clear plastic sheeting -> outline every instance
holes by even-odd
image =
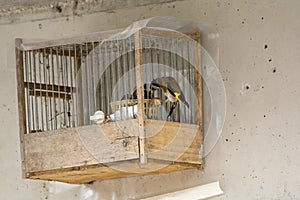
[[[135,120],[139,114],[136,99],[138,87],[143,87],[145,103],[146,117],[152,120],[179,122],[178,133],[162,150],[168,153],[170,149],[177,154],[168,155],[168,161],[176,161],[192,143],[197,131],[180,131],[185,123],[192,127],[199,127],[199,113],[201,109],[198,104],[197,88],[199,79],[196,75],[200,74],[203,81],[202,97],[203,101],[203,149],[199,149],[199,157],[208,158],[211,152],[221,135],[225,117],[226,96],[222,78],[218,68],[219,59],[218,38],[218,33],[208,24],[166,17],[154,17],[136,22],[123,30],[113,31],[105,33],[101,32],[98,38],[97,33],[87,36],[85,40],[77,38],[40,43],[36,46],[28,41],[23,50],[26,61],[25,70],[38,69],[26,77],[27,89],[26,103],[32,105],[34,109],[27,111],[28,133],[65,128],[75,128],[85,148],[97,161],[117,170],[133,173],[139,173],[140,163],[137,162],[136,168],[131,166],[127,169],[119,168],[118,163],[111,154],[122,149],[113,147],[106,152],[99,152],[93,148],[96,144],[111,145],[112,141],[104,133],[95,140],[94,134],[99,132],[87,132],[83,127],[114,121],[124,130],[124,138],[138,137],[138,130],[131,135],[126,135],[126,128],[136,128],[137,124]],[[85,185],[70,185],[61,183],[51,182],[49,189],[49,199],[84,199],[88,200],[109,199],[141,199],[180,189],[186,188],[213,181],[219,178],[212,168],[207,170],[204,165],[204,172],[190,170],[177,172],[170,174],[153,175],[150,180],[145,177],[135,177],[97,182]],[[181,89],[186,99],[186,104],[182,101],[178,102],[171,116],[167,117],[172,107],[170,100],[158,90],[151,90],[151,84],[162,77],[173,77]],[[119,152],[120,160],[133,160],[139,158],[139,152],[133,151],[129,153]],[[143,75],[143,83],[139,85],[136,70],[138,64]],[[143,56],[142,62],[138,63],[135,52],[139,47]],[[184,147],[181,152],[176,152],[178,142]],[[164,125],[155,128],[153,133],[148,133],[148,137],[154,135],[156,130],[160,130]],[[125,128],[123,122],[129,119],[133,119],[131,125],[128,121]],[[135,40],[138,32],[142,33],[139,41]],[[54,90],[50,93],[45,93],[44,88]],[[178,135],[185,139],[184,143],[180,141]],[[150,167],[148,173],[158,169]],[[162,164],[159,168],[164,168],[168,164]],[[201,180],[204,173],[208,178]],[[56,74],[50,74],[52,68]],[[158,152],[152,152],[148,155],[154,155]],[[38,93],[41,97],[35,98]],[[126,146],[126,142],[120,145]],[[197,38],[201,43],[196,42]],[[58,96],[58,100],[53,99]],[[30,50],[25,49],[29,46]],[[150,96],[152,100],[148,101]]]
[[[77,125],[88,125],[92,122],[88,119],[98,110],[101,110],[113,120],[124,120],[137,117],[137,111],[131,102],[131,97],[136,91],[137,85],[135,69],[136,63],[134,51],[136,47],[135,34],[140,31],[142,31],[141,43],[143,56],[142,70],[144,75],[145,91],[152,91],[148,88],[152,81],[159,77],[166,77],[170,76],[175,77],[183,91],[190,104],[189,108],[180,103],[175,109],[175,113],[170,120],[166,118],[171,107],[170,103],[166,101],[158,91],[154,91],[154,95],[160,98],[164,103],[156,107],[152,106],[147,115],[149,119],[168,120],[186,123],[197,124],[197,113],[199,109],[196,104],[197,100],[197,96],[194,92],[196,84],[194,77],[196,71],[200,72],[203,82],[204,135],[203,152],[203,157],[207,156],[213,148],[221,134],[225,116],[225,101],[226,99],[223,81],[218,69],[218,33],[207,24],[177,19],[170,17],[154,17],[147,19],[135,22],[130,26],[123,30],[107,38],[103,39],[99,42],[87,44],[79,49],[88,49],[81,55],[85,55],[88,51],[88,56],[83,56],[82,67],[80,71],[82,79],[76,81],[82,88],[82,106],[89,105],[85,108],[77,108],[78,111],[77,116],[83,116],[77,120]],[[190,34],[196,30],[200,30],[200,48]],[[90,142],[86,140],[85,136],[79,132],[83,142],[91,153],[95,155],[98,153],[93,153],[93,147],[88,148]],[[157,34],[153,34],[156,30],[168,32],[171,37]],[[201,63],[197,63],[196,54],[197,50],[201,52]],[[180,154],[172,158],[176,161]],[[80,110],[84,111],[81,115]],[[145,92],[145,99],[147,95]]]
[[[93,184],[77,185],[55,182],[50,182],[48,194],[47,196],[49,200],[65,199],[80,200],[125,200],[156,199],[175,199],[180,196],[183,199],[189,199],[193,200],[204,199],[217,195],[221,195],[223,193],[218,181],[214,183],[213,177],[211,180],[199,181],[201,179],[195,173],[190,170],[184,173],[178,172],[171,174],[156,175],[149,177],[134,177],[115,180],[102,181],[94,182]]]

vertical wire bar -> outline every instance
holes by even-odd
[[[183,51],[181,51],[181,56],[182,64],[181,62],[182,68],[182,75],[184,78],[183,83],[182,87],[183,85],[183,90],[184,92],[186,88],[185,83],[185,77],[186,79],[185,70],[185,63],[183,57],[185,50],[183,47],[185,46],[181,45],[179,48]],[[184,116],[185,116],[183,120],[184,120],[185,123],[186,121],[186,107],[185,105],[181,105],[183,106]],[[182,44],[184,41],[181,41]]]
[[[161,45],[161,57],[163,58],[161,58],[163,66],[164,66],[162,72],[164,77],[168,76],[172,76],[172,72],[173,71],[169,72],[170,69],[165,66],[168,66],[167,59],[167,53],[165,49],[166,42],[168,38],[162,37],[160,45]],[[174,121],[174,111],[170,117],[170,121]],[[168,112],[170,111],[171,107],[171,102],[168,102]],[[176,110],[174,110],[175,112],[176,114]]]
[[[169,47],[170,65],[171,72],[170,76],[171,76],[177,81],[178,81],[177,77],[178,71],[178,66],[176,60],[177,55],[176,57],[175,55],[175,61],[173,58],[172,51],[176,50],[177,49],[172,47],[175,46],[176,46],[176,38],[170,38],[166,40],[168,41],[166,42],[170,43]],[[172,121],[177,121],[177,119],[179,108],[180,106],[178,102],[177,105],[175,109],[173,111],[172,116],[171,114],[170,118]],[[170,111],[172,102],[171,104],[170,102],[170,106],[168,112]]]
[[[93,67],[94,73],[93,71],[94,80],[93,78],[94,82],[93,92],[94,94],[94,110],[100,110],[100,99],[99,87],[101,84],[101,82],[99,74],[99,70],[98,55],[99,51],[98,46],[99,42],[97,41],[91,43],[93,43],[92,47],[93,49]]]
[[[149,105],[151,105],[151,101],[150,103],[149,100],[147,89],[147,76],[148,76],[151,74],[149,73],[150,69],[147,64],[149,62],[148,59],[149,59],[147,45],[147,41],[142,35],[141,37],[141,43],[143,44],[141,52],[142,52],[143,62],[142,64],[145,64],[143,68],[142,69],[142,77],[143,81],[142,85],[144,97],[145,102],[144,100],[143,104],[144,102],[145,118],[146,119],[147,119],[150,113],[149,112]]]
[[[31,94],[29,97],[31,102],[31,106],[32,122],[32,130],[36,130],[35,123],[35,119],[34,108],[33,97],[32,99]],[[30,53],[29,59],[30,75],[30,80],[32,84],[33,82],[33,76],[32,78],[33,74],[32,67],[31,68],[32,64],[32,56],[33,52],[31,50]]]
[[[89,58],[88,51],[89,53],[88,44],[87,42],[85,45],[85,51],[86,49],[85,56],[85,72],[86,78],[85,76],[87,91],[87,96],[88,100],[87,98],[88,110],[88,115],[87,113],[85,124],[89,124],[88,121],[88,116],[92,115],[91,114],[91,102],[90,97],[91,99],[90,94],[91,96],[90,91],[90,85],[89,80],[90,82],[89,67]]]
[[[121,99],[120,95],[121,91],[124,91],[121,83],[117,84],[120,79],[121,70],[120,59],[121,59],[120,54],[120,41],[118,40],[116,40],[116,49],[114,61],[116,64],[115,63],[116,73],[116,79],[115,83],[116,87],[116,96],[118,101],[122,100]],[[123,113],[122,111],[120,112],[121,116],[121,120],[123,120]]]
[[[178,59],[177,50],[174,46],[178,45],[177,44],[177,37],[173,42],[173,39],[171,38],[169,43],[170,43],[170,61],[172,68],[171,66],[172,71],[175,71],[174,75],[173,75],[175,80],[177,81],[179,80],[178,77],[179,72],[178,68],[177,59]],[[175,111],[175,118],[174,116],[175,121],[180,121],[180,106],[178,102],[177,105],[174,111]],[[176,52],[176,54],[173,53],[171,52]]]
[[[126,48],[128,48],[126,55],[126,60],[127,68],[129,73],[128,84],[128,95],[129,93],[130,94],[131,94],[132,90],[132,85],[133,83],[131,77],[132,70],[131,69],[131,51],[130,38],[129,38],[127,39],[126,40]],[[127,100],[127,102],[128,108],[129,106],[128,104],[131,102],[129,101],[134,101],[129,99],[130,100]],[[128,114],[129,112],[129,108],[128,109]],[[129,95],[129,97],[130,99],[130,95]]]
[[[95,55],[95,59],[96,69],[97,76],[95,89],[96,95],[96,110],[102,110],[103,112],[102,101],[103,103],[102,90],[103,83],[102,76],[102,68],[101,61],[102,63],[101,54],[101,44],[100,46],[101,41],[100,40],[96,43],[95,47],[97,55]]]
[[[66,88],[70,86],[69,81],[69,71],[68,69],[70,65],[68,63],[68,55],[66,55],[65,50],[66,52],[66,48],[64,47],[62,47],[63,51],[63,58],[65,65],[65,81],[66,83],[64,84],[65,88],[64,87],[65,91],[65,103],[67,104],[66,107],[68,107],[64,111],[66,117],[65,118],[65,126],[67,127],[71,127],[67,124],[70,124],[70,120],[69,116],[70,110],[70,99],[68,97],[69,93]]]
[[[68,54],[66,48],[68,47],[65,47],[63,48],[65,60],[66,72],[66,87],[67,87],[71,88],[70,83],[70,74],[69,70],[70,66],[70,62],[68,62]],[[71,99],[70,95],[71,95],[70,91],[66,90],[65,93],[67,105],[66,104],[67,108],[65,112],[67,117],[66,120],[67,127],[70,127],[70,103]]]
[[[97,97],[97,103],[98,101],[97,108],[99,110],[101,110],[106,113],[105,114],[107,117],[107,113],[104,110],[103,106],[104,96],[103,90],[104,82],[102,74],[103,76],[103,67],[102,62],[103,62],[101,54],[102,52],[101,48],[102,46],[102,42],[103,41],[99,40],[96,47],[97,51],[97,61],[96,59],[97,67],[97,73],[98,79],[96,91]]]
[[[69,56],[70,70],[70,94],[71,100],[70,98],[71,104],[70,113],[68,114],[70,119],[69,120],[69,125],[70,127],[74,127],[74,123],[73,125],[74,119],[74,106],[73,89],[73,66],[71,54],[71,48],[70,46],[68,52]]]
[[[148,42],[149,40],[149,54],[150,58],[151,68],[150,75],[151,73],[150,79],[150,83],[151,83],[155,76],[154,73],[154,67],[153,52],[152,44],[151,40],[152,41],[150,36],[147,37],[149,37]],[[151,115],[152,117],[150,118],[154,119],[157,119],[156,112],[156,105],[154,105],[154,108],[153,106],[151,113],[152,111]],[[150,87],[150,91],[151,96],[150,98],[154,97],[154,91],[151,90],[151,89]]]
[[[38,49],[37,52],[38,56],[39,70],[39,75],[40,91],[40,100],[41,116],[40,115],[41,122],[41,130],[44,131],[44,118],[43,111],[42,92],[42,83],[41,68],[40,53],[40,49]]]
[[[92,71],[91,78],[92,79],[91,84],[92,84],[91,93],[93,101],[93,114],[96,110],[96,103],[97,99],[96,101],[95,87],[96,75],[94,63],[95,61],[95,48],[93,40],[92,42],[92,53],[91,68],[91,73]]]
[[[67,89],[66,89],[68,85],[68,70],[67,59],[65,55],[65,51],[64,47],[62,47],[62,51],[63,55],[62,54],[63,64],[63,75],[64,79],[63,83],[64,89],[64,97],[63,101],[64,109],[63,111],[64,115],[64,123],[65,127],[66,127],[68,123],[67,124],[68,114],[68,102],[69,100],[67,98]]]
[[[197,116],[195,110],[196,110],[198,106],[197,101],[198,103],[197,90],[197,80],[195,79],[196,75],[197,72],[198,74],[198,70],[195,56],[193,52],[194,52],[196,48],[194,43],[193,46],[193,51],[191,51],[191,59],[195,62],[192,62],[196,64],[194,64],[193,73],[193,77],[192,75],[194,87],[195,93],[194,106],[193,119],[194,123],[198,124],[197,123],[198,121]]]
[[[115,102],[117,101],[116,97],[113,93],[113,85],[114,87],[116,77],[115,76],[115,68],[116,68],[114,60],[114,45],[112,41],[110,41],[111,53],[109,58],[110,68],[111,75],[110,78],[111,76],[110,89],[111,93],[112,101]],[[118,110],[117,109],[116,104],[114,104],[114,111]],[[114,100],[113,98],[114,96]]]
[[[105,60],[103,59],[106,57],[102,55],[104,55],[104,51],[103,53],[102,50],[103,41],[99,41],[99,54],[98,56],[99,68],[100,86],[99,85],[100,101],[101,110],[103,110],[108,116],[108,112],[106,111],[105,104],[105,84],[106,86],[105,77]]]
[[[128,65],[126,63],[127,56],[126,51],[126,41],[124,38],[122,41],[123,49],[122,47],[123,51],[122,54],[119,56],[122,57],[123,65],[123,71],[122,76],[123,76],[124,94],[126,98],[125,97],[126,105],[126,115],[128,118],[128,98],[127,94],[129,94],[128,89],[128,87],[130,83],[127,86],[126,82],[125,78],[126,78],[125,74],[127,73],[127,78],[129,83],[130,79],[128,76],[129,74],[129,68],[127,71]]]
[[[101,41],[98,41],[96,46],[97,50],[97,61],[96,59],[97,66],[96,64],[98,72],[97,73],[97,80],[98,80],[96,88],[96,94],[99,94],[97,95],[96,96],[97,100],[98,98],[97,110],[102,110],[103,112],[103,108],[102,103],[103,105],[102,89],[103,83],[101,73],[102,70],[101,65]]]
[[[113,46],[112,41],[110,41],[109,48],[108,61],[109,65],[107,66],[109,66],[109,70],[110,74],[108,77],[110,79],[109,84],[109,88],[110,94],[109,96],[111,97],[110,101],[116,102],[116,99],[113,99],[113,95],[112,90],[113,90],[114,74],[114,62],[113,64],[111,60],[112,60],[113,50]],[[116,104],[114,104],[114,112],[116,112]]]
[[[59,121],[59,127],[62,128],[61,126],[62,120],[61,106],[60,87],[58,87],[58,114],[57,112],[55,119],[56,117],[56,127],[57,125],[57,121]],[[61,67],[60,63],[61,63],[59,60],[60,57],[58,51],[59,53],[59,49],[60,48],[56,47],[56,65],[57,71],[56,69],[57,77],[57,85],[60,85],[60,76],[61,70],[60,65]]]
[[[157,78],[161,77],[160,70],[160,50],[158,48],[160,43],[157,41],[158,39],[155,42],[155,50],[157,65]],[[162,121],[163,117],[163,109],[164,105],[163,103],[160,107],[160,118]],[[163,100],[164,100],[160,90],[157,91],[159,97]]]
[[[105,76],[104,74],[106,83],[105,91],[106,97],[106,103],[107,113],[109,113],[109,108],[110,94],[111,96],[110,92],[109,87],[110,83],[109,85],[110,80],[108,79],[112,78],[110,76],[109,70],[110,66],[108,65],[109,63],[109,58],[107,57],[111,57],[108,55],[110,54],[109,49],[108,47],[107,49],[108,41],[105,41],[104,44],[105,44],[104,49],[105,49],[104,52],[105,69]],[[114,112],[116,111],[111,111]]]
[[[51,59],[51,63],[52,71],[51,69],[52,75],[52,81],[51,79],[52,85],[52,97],[51,97],[54,114],[53,118],[52,116],[51,119],[51,123],[54,119],[54,123],[52,123],[52,129],[57,129],[57,114],[59,113],[56,113],[56,106],[54,90],[55,78],[54,73],[55,75],[55,69],[53,53],[53,49],[51,47],[50,51]],[[50,79],[49,80],[50,82]]]
[[[194,94],[192,95],[194,95],[192,101],[193,99],[193,110],[191,110],[192,119],[193,123],[197,123],[197,121],[194,110],[196,110],[196,106],[195,108],[196,103],[194,102],[197,102],[197,97],[195,96],[196,94],[195,90],[196,90],[195,76],[194,76],[196,72],[195,73],[196,65],[195,67],[195,62],[191,62],[193,63],[192,68],[192,72],[191,77],[193,85]],[[190,50],[189,49],[190,57],[190,64],[192,59],[193,60],[194,60],[194,56],[193,53],[194,47],[190,47],[192,46],[191,44],[189,48]]]
[[[34,51],[32,51],[33,67],[33,76],[34,82],[33,86],[34,90],[33,88],[34,100],[34,108],[35,114],[34,112],[35,118],[35,126],[36,124],[35,130],[38,131],[39,129],[39,115],[38,102],[36,92],[36,84],[37,86],[36,79],[36,55]]]
[[[190,48],[189,41],[187,41],[187,55],[188,61],[187,59],[188,65],[188,72],[189,78],[188,76],[190,86],[189,91],[188,99],[190,99],[190,100],[189,104],[190,102],[189,116],[188,123],[193,123],[193,117],[192,113],[194,109],[193,108],[194,102],[194,98],[192,94],[193,90],[191,90],[191,88],[193,89],[194,87],[194,85],[191,78],[193,73],[192,72],[191,62],[189,61],[191,61],[190,56]]]
[[[138,86],[136,84],[136,72],[135,74],[136,68],[136,63],[135,56],[136,58],[135,52],[136,46],[135,48],[136,42],[135,44],[134,38],[131,39],[134,41],[130,41],[131,50],[132,56],[130,57],[131,59],[131,65],[133,68],[133,78],[134,84],[137,86],[134,88],[138,89]],[[134,106],[132,106],[132,112],[134,115]],[[132,45],[133,44],[135,45]]]
[[[182,59],[182,55],[177,55],[181,53],[179,53],[179,49],[181,48],[180,43],[178,38],[176,38],[174,43],[174,48],[176,52],[175,59],[177,75],[176,79],[179,83],[180,81],[178,80],[180,80],[179,76],[183,76],[184,75],[180,72],[180,68],[178,62],[179,64],[179,59]],[[182,109],[180,108],[185,106],[179,102],[178,101],[178,105],[176,109],[177,117],[176,115],[177,119],[175,119],[179,122],[183,122],[181,121],[185,119],[181,119],[181,111]],[[184,90],[183,88],[183,92],[185,92]],[[184,83],[184,78],[183,81]]]
[[[28,122],[27,129],[27,133],[30,133],[31,131],[31,122],[30,107],[30,103],[29,86],[29,79],[28,64],[29,60],[28,57],[29,53],[27,50],[25,53],[25,74],[27,85],[27,90],[26,88],[27,93],[26,97],[27,101],[27,106],[26,104],[27,112],[27,124]]]
[[[40,129],[39,126],[39,120],[38,103],[36,90],[37,82],[37,77],[36,72],[37,74],[36,63],[36,54],[34,50],[33,53],[33,65],[34,71],[33,69],[34,79],[34,94],[35,110],[35,115],[36,129],[34,130],[38,131]]]
[[[120,69],[120,64],[119,66],[120,61],[119,52],[119,40],[117,39],[115,43],[115,48],[116,46],[114,53],[115,57],[114,55],[115,70],[115,74],[116,76],[114,84],[116,91],[115,89],[116,94],[115,96],[117,101],[120,101],[121,103],[120,99],[119,94],[120,96],[120,90],[119,92],[120,88],[118,83],[117,85],[119,79]],[[121,116],[120,114],[121,120],[123,120],[123,114],[124,113],[120,112]],[[121,106],[123,106],[122,103]]]
[[[110,67],[111,67],[109,61],[110,54],[109,45],[108,47],[109,43],[107,40],[105,43],[105,54],[104,52],[105,60],[105,74],[106,86],[105,91],[106,89],[106,102],[107,112],[112,113],[114,113],[113,106],[110,106],[111,93],[110,92],[110,80],[111,82]]]
[[[194,61],[192,65],[191,60],[195,60],[193,58],[193,54],[192,52],[194,49],[193,45],[190,44],[190,42],[188,42],[188,51],[189,55],[188,59],[189,57],[190,71],[191,69],[190,74],[192,87],[191,96],[191,106],[192,106],[190,110],[190,115],[191,115],[190,119],[191,123],[196,123],[195,121],[194,110],[196,109],[195,106],[195,99],[196,101],[195,90],[196,89],[195,87],[194,76],[195,72],[194,73],[195,65]]]
[[[49,110],[50,116],[49,118],[50,124],[49,126],[51,131],[52,130],[54,129],[53,119],[54,121],[55,114],[55,112],[53,116],[53,105],[52,98],[54,95],[53,87],[52,86],[52,91],[50,95],[49,96],[49,92],[47,98],[49,101]],[[53,69],[52,61],[53,57],[53,53],[52,50],[54,49],[50,48],[50,52],[49,53],[51,54],[48,54],[48,64],[47,73],[48,81],[47,85],[50,85],[50,89],[51,87],[51,72]]]
[[[45,110],[46,126],[46,130],[49,130],[49,123],[48,119],[49,121],[48,110],[48,98],[47,100],[48,94],[48,90],[47,77],[46,72],[47,74],[47,63],[45,62],[49,62],[45,59],[46,57],[46,50],[44,47],[43,52],[43,68],[44,82],[46,89],[46,94],[44,99],[45,101]]]
[[[114,111],[116,112],[116,102],[117,100],[116,95],[113,94],[113,87],[116,81],[116,64],[114,60],[114,58],[108,57],[110,58],[109,62],[111,65],[110,69],[111,71],[111,83],[110,88],[112,89],[110,89],[112,93],[111,96],[113,97],[114,95],[114,99],[111,100],[114,102],[115,102],[114,107]],[[111,42],[111,56],[115,55],[114,50],[114,45],[112,41]]]
[[[79,116],[80,114],[79,118],[81,118],[82,124],[79,125],[85,125],[85,117],[84,108],[85,110],[84,105],[84,101],[86,97],[83,93],[85,90],[84,86],[85,78],[87,78],[83,76],[84,69],[82,65],[83,57],[83,45],[85,44],[80,44],[80,49],[81,65],[80,69],[81,83],[81,87],[80,94],[81,102]],[[84,63],[86,62],[85,60]]]
[[[163,37],[161,37],[160,46],[161,52],[160,57],[161,55],[161,62],[163,66],[162,71],[162,75],[163,77],[172,76],[172,73],[170,73],[170,69],[167,67],[169,67],[167,61],[168,61],[167,57],[167,53],[165,49],[165,45],[167,38]],[[168,100],[167,109],[169,113],[171,106],[171,102],[169,101]],[[173,121],[174,116],[174,112],[171,117],[170,115],[170,121]]]
[[[108,87],[109,83],[108,76],[108,63],[107,59],[108,55],[107,41],[106,41],[102,44],[104,44],[104,49],[102,53],[103,59],[103,72],[104,84],[103,91],[105,95],[103,99],[105,102],[104,101],[104,106],[106,110],[107,113],[111,113],[110,108],[109,97],[109,91]]]
[[[147,65],[147,74],[144,75],[145,80],[146,80],[146,76],[150,77],[147,79],[150,81],[148,81],[150,84],[153,78],[151,62],[152,58],[151,57],[150,46],[151,44],[149,38],[144,38],[145,44],[145,52],[147,52],[145,58],[148,58],[146,63]],[[152,99],[150,89],[151,88],[147,87],[149,85],[146,85],[145,91],[146,91],[148,102],[148,106],[147,110],[148,116],[146,116],[153,120],[153,111],[155,104],[154,106],[154,101]]]
[[[76,127],[78,124],[78,118],[79,120],[78,113],[78,107],[76,106],[78,102],[79,95],[78,94],[78,87],[79,83],[78,81],[79,77],[78,72],[79,71],[78,68],[77,50],[77,47],[75,43],[74,45],[74,67],[75,65],[74,70],[74,85],[76,88],[75,87],[76,92],[74,100],[73,109],[73,114],[74,126]],[[77,120],[75,117],[75,111],[76,112]],[[76,82],[77,80],[77,84],[76,86]],[[76,103],[75,101],[76,99]]]

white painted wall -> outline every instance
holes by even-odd
[[[220,179],[225,195],[213,199],[261,199],[265,200],[276,199],[300,199],[300,175],[299,171],[300,161],[300,95],[299,91],[300,81],[300,36],[300,2],[296,0],[280,1],[281,0],[249,1],[186,0],[159,5],[152,5],[126,9],[107,13],[103,12],[88,15],[39,21],[0,25],[0,144],[0,199],[98,199],[133,199],[177,190],[197,185],[210,180]],[[157,15],[167,15],[199,21],[205,21],[214,25],[220,33],[220,70],[224,78],[227,97],[227,115],[222,137],[214,150],[206,161],[205,180],[201,172],[192,170],[164,175],[157,175],[98,182],[90,185],[69,186],[58,183],[50,183],[41,181],[21,180],[21,173],[19,146],[15,72],[13,58],[13,41],[15,37],[30,38],[55,38],[110,29],[125,27],[133,21]],[[241,92],[245,84],[249,84],[250,88],[247,93]]]

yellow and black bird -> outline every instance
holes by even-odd
[[[160,89],[164,94],[167,98],[168,101],[172,102],[172,105],[169,113],[167,117],[167,118],[170,117],[176,107],[178,102],[182,102],[184,104],[189,108],[189,104],[186,100],[184,95],[176,80],[172,77],[162,77],[155,79],[151,82],[150,87],[151,90],[156,90]]]

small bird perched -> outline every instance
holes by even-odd
[[[168,101],[172,102],[173,103],[167,118],[170,117],[173,111],[176,107],[178,102],[182,102],[183,103],[189,108],[189,105],[185,98],[184,94],[183,93],[176,80],[172,77],[161,77],[156,79],[155,79],[151,82],[150,87],[151,90],[156,90],[160,89],[166,96]]]

